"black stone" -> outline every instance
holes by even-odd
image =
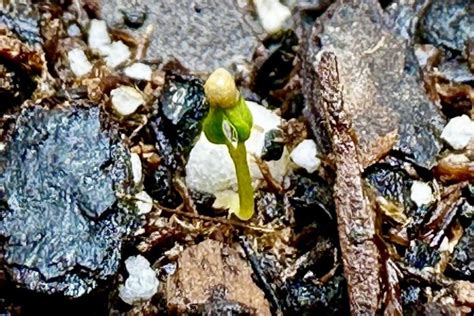
[[[291,205],[294,209],[294,214],[297,226],[304,227],[311,223],[315,222],[322,227],[328,228],[328,224],[332,224],[330,226],[335,223],[335,208],[333,200],[333,190],[331,186],[319,176],[311,175],[304,173],[302,174],[296,174],[292,180],[293,184],[292,189],[293,192],[289,195],[289,200]]]
[[[456,246],[454,250],[453,255],[449,264],[450,269],[458,276],[469,281],[474,282],[474,221],[471,221],[471,224],[465,229],[464,234]]]
[[[440,259],[440,255],[438,250],[432,248],[428,245],[420,241],[416,240],[405,253],[405,260],[409,265],[414,267],[418,269],[421,269],[425,267],[431,267],[435,266]]]
[[[285,144],[283,137],[283,132],[279,129],[272,129],[265,134],[264,139],[264,146],[262,152],[261,158],[266,161],[279,160],[282,156]]]
[[[169,140],[173,149],[175,154],[187,157],[201,131],[201,122],[208,112],[209,108],[204,92],[202,81],[196,78],[172,75],[167,77],[167,81],[164,88],[159,102],[160,108],[160,116],[162,120],[158,127]]]
[[[346,286],[345,279],[341,276],[335,276],[334,278],[324,285],[316,285],[309,281],[291,281],[286,284],[286,288],[288,292],[286,299],[286,304],[285,313],[289,315],[308,315],[316,313],[322,315],[343,315],[348,313],[347,299],[347,295],[345,290]]]
[[[7,146],[4,172],[0,178],[0,186],[4,187],[5,193],[0,211],[0,235],[5,238],[5,262],[12,279],[20,286],[39,292],[61,294],[65,296],[78,297],[93,290],[98,282],[106,280],[118,270],[122,241],[134,223],[134,217],[125,210],[125,202],[117,197],[117,193],[128,193],[130,180],[129,156],[116,133],[104,130],[101,121],[99,107],[66,106],[49,110],[39,107],[25,108],[19,117],[11,141]]]

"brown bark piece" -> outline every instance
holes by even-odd
[[[167,279],[167,294],[169,310],[182,314],[197,306],[204,306],[210,304],[229,304],[238,305],[255,315],[270,315],[269,305],[262,292],[254,283],[251,276],[251,269],[235,249],[224,247],[222,243],[212,240],[206,240],[197,245],[188,248],[182,252],[178,260],[177,272]]]
[[[375,315],[378,309],[381,289],[379,281],[380,273],[380,255],[374,241],[375,231],[375,212],[364,193],[363,182],[361,175],[362,169],[358,157],[351,124],[351,118],[346,112],[343,102],[336,57],[333,53],[323,52],[317,70],[320,81],[320,101],[329,125],[329,132],[336,161],[336,180],[334,193],[342,258],[344,266],[344,273],[348,283],[351,314],[356,315]]]

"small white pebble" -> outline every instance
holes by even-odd
[[[72,70],[75,75],[79,77],[84,75],[90,72],[92,68],[92,64],[89,61],[83,50],[82,50],[78,48],[75,48],[68,52],[68,58],[71,70]]]
[[[279,31],[283,28],[285,22],[291,15],[290,9],[282,4],[277,0],[254,0],[254,2],[258,16],[265,31],[269,33],[275,33]]]
[[[453,149],[458,150],[464,149],[474,137],[474,122],[466,115],[460,115],[462,116],[455,117],[450,120],[443,130],[441,136]]]
[[[124,63],[130,58],[131,54],[131,53],[128,47],[121,41],[115,41],[102,52],[106,55],[105,60],[108,67],[114,68]]]
[[[101,52],[102,48],[107,46],[111,44],[111,40],[107,30],[107,26],[105,21],[93,19],[90,24],[88,39],[88,44],[91,49]]]
[[[135,202],[138,209],[138,214],[140,215],[149,213],[152,210],[153,206],[153,200],[148,194],[146,191],[141,191],[135,195],[136,202]]]
[[[321,161],[316,157],[317,153],[316,145],[314,141],[310,139],[305,139],[294,148],[290,155],[291,160],[297,165],[302,168],[306,169],[310,173],[312,173],[318,169],[320,165]]]
[[[81,35],[81,31],[79,27],[75,24],[71,24],[67,29],[68,36],[73,37],[77,37]]]
[[[125,263],[126,268],[130,276],[126,280],[124,285],[120,285],[119,290],[119,296],[126,304],[132,305],[138,302],[150,300],[156,293],[159,285],[159,280],[157,279],[155,271],[150,266],[150,264],[147,259],[140,255],[128,257]]]
[[[421,181],[414,181],[411,187],[411,192],[410,197],[413,202],[419,207],[426,205],[432,202],[434,198],[433,196],[431,187],[426,183]]]
[[[125,69],[124,71],[125,75],[133,79],[150,81],[152,76],[152,70],[150,66],[142,63],[135,63],[130,66],[126,68]]]
[[[145,103],[144,99],[140,92],[133,88],[128,86],[121,86],[111,91],[110,96],[111,94],[111,100],[114,110],[118,113],[123,116],[127,116],[134,113],[137,109],[137,108]]]
[[[141,160],[139,155],[135,153],[131,153],[131,159],[130,157],[132,173],[133,177],[133,182],[136,184],[140,184],[140,183],[142,179],[142,167]]]

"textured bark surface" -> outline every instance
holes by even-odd
[[[318,75],[320,84],[319,106],[325,113],[328,122],[333,149],[336,161],[336,179],[334,193],[342,258],[344,266],[344,273],[348,283],[351,314],[356,315],[374,315],[379,308],[379,302],[381,290],[379,281],[380,273],[380,256],[375,241],[375,212],[364,193],[364,188],[361,174],[362,169],[358,156],[353,134],[351,119],[344,108],[342,93],[337,65],[336,56],[328,52],[323,52],[316,71]]]
[[[427,96],[423,87],[423,82],[419,76],[420,68],[414,56],[413,48],[392,29],[387,24],[386,17],[378,1],[372,0],[363,1],[345,0],[334,3],[316,22],[311,33],[311,37],[304,53],[303,75],[306,79],[314,76],[306,65],[312,65],[321,51],[331,51],[336,55],[338,62],[341,90],[347,112],[351,117],[361,164],[365,167],[377,161],[392,149],[400,151],[419,165],[430,168],[434,165],[436,156],[442,147],[439,136],[445,123],[444,118],[437,107]],[[316,138],[324,136],[320,113],[307,111]],[[305,88],[305,95],[310,103],[314,93]],[[312,85],[311,81],[303,86]]]

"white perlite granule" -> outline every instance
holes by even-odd
[[[254,2],[258,16],[264,29],[268,33],[275,33],[279,31],[283,28],[285,22],[291,15],[290,9],[282,4],[277,0],[254,0]]]
[[[128,271],[129,275],[124,284],[119,287],[119,296],[126,304],[132,305],[137,302],[150,300],[156,293],[159,285],[159,280],[157,279],[155,271],[150,266],[150,264],[147,259],[140,255],[128,257],[125,262],[126,270]]]
[[[88,73],[92,70],[92,65],[89,61],[83,50],[82,50],[78,48],[75,48],[68,52],[68,58],[70,66],[71,69],[76,76],[80,77],[87,74]]]
[[[133,114],[137,109],[137,108],[145,103],[144,99],[140,92],[134,88],[127,86],[121,86],[111,91],[110,95],[113,108],[119,114],[123,116],[127,116]]]
[[[450,120],[443,130],[441,136],[453,149],[458,150],[464,149],[474,137],[474,123],[466,114],[461,116],[455,117]]]
[[[419,207],[431,203],[434,199],[431,187],[426,183],[421,181],[414,181],[411,187],[411,192],[410,197],[413,202]]]
[[[302,168],[304,168],[307,172],[312,173],[318,169],[320,165],[321,161],[316,157],[317,153],[316,144],[313,140],[305,139],[294,148],[290,155],[291,160],[297,165]]]
[[[133,79],[150,81],[152,76],[152,70],[150,66],[142,63],[135,63],[130,66],[126,68],[125,69],[124,71],[125,75]]]

